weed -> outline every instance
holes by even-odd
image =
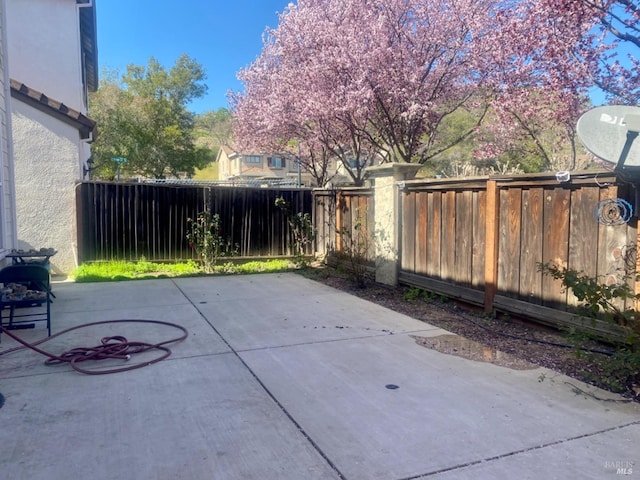
[[[418,298],[419,297],[420,297],[423,292],[420,288],[414,287],[406,291],[403,296],[404,300],[408,302],[412,302]]]
[[[439,294],[426,290],[416,287],[412,287],[404,293],[403,297],[406,301],[411,302],[419,298],[423,301],[428,304],[432,304],[436,302],[443,303],[441,304],[447,303],[449,299],[445,295]]]

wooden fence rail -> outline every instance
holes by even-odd
[[[194,253],[186,241],[188,219],[207,209],[220,215],[222,236],[238,249],[238,255],[244,257],[267,257],[290,256],[295,253],[290,228],[283,211],[275,206],[275,199],[282,196],[291,206],[293,212],[311,213],[311,191],[302,189],[278,189],[140,184],[86,182],[78,185],[76,195],[78,218],[78,255],[80,262],[109,259],[136,260],[143,257],[155,261],[174,261],[194,258]],[[310,246],[308,253],[313,253]]]
[[[358,188],[354,187],[337,190],[318,190],[314,191],[313,209],[314,225],[316,229],[316,243],[315,250],[318,255],[324,255],[331,252],[343,252],[353,248],[358,241],[370,243],[367,247],[367,259],[373,261],[375,254],[372,242],[368,242],[368,238],[374,231],[374,215],[375,209],[373,189],[369,188]]]

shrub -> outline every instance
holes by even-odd
[[[583,317],[602,320],[614,325],[624,333],[624,342],[617,345],[616,353],[603,359],[596,359],[594,355],[590,354],[594,363],[592,369],[582,373],[586,380],[618,393],[631,392],[636,395],[634,390],[640,383],[640,321],[637,309],[629,307],[640,299],[640,294],[636,294],[628,282],[632,278],[626,274],[619,282],[610,284],[602,283],[598,279],[574,270],[546,263],[539,265],[539,270],[562,282],[563,288],[572,292],[581,303],[579,312]],[[590,338],[590,333],[574,329],[571,333],[574,338]],[[576,355],[585,355],[578,347]]]
[[[212,273],[216,264],[220,257],[233,256],[237,254],[237,246],[235,249],[230,241],[225,239],[222,235],[221,223],[219,214],[213,214],[208,210],[197,214],[196,219],[187,218],[188,230],[186,237],[190,247],[194,249],[196,253],[203,265],[205,272]]]
[[[628,282],[630,277],[626,276],[619,282],[609,284],[603,283],[596,278],[588,276],[578,271],[546,263],[539,265],[539,270],[555,279],[560,280],[565,290],[570,290],[581,303],[578,313],[587,318],[600,319],[618,327],[625,333],[627,346],[636,351],[640,346],[640,320],[638,316],[639,312],[634,308],[628,307],[640,299],[640,294],[636,294]]]
[[[284,213],[292,233],[294,245],[294,256],[296,265],[306,267],[306,262],[305,258],[306,254],[307,246],[314,241],[316,234],[312,219],[309,213],[298,212],[294,214],[291,210],[290,205],[282,196],[275,200],[275,206],[281,209]]]

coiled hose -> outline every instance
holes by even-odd
[[[12,334],[9,330],[0,325],[0,331],[20,343],[22,345],[0,353],[0,356],[27,348],[47,357],[45,364],[50,365],[67,363],[75,370],[83,374],[94,375],[117,373],[132,370],[153,364],[165,359],[171,355],[171,351],[166,345],[179,342],[187,338],[188,332],[183,326],[168,322],[154,320],[124,319],[99,321],[72,327],[33,343],[29,343]],[[127,340],[124,336],[111,336],[102,338],[100,345],[92,347],[77,347],[57,355],[48,352],[37,347],[42,344],[72,331],[93,326],[120,323],[137,323],[163,325],[175,328],[183,332],[180,336],[158,343],[150,343]],[[96,370],[90,370],[80,367],[79,363],[91,360],[117,359],[127,361],[134,355],[143,353],[152,350],[157,350],[161,352],[156,358],[124,367]]]

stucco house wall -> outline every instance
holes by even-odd
[[[84,99],[78,11],[76,0],[9,0],[7,7],[8,29],[8,48],[10,68],[10,77],[26,84],[50,97],[63,102],[71,108],[86,112]]]
[[[7,45],[9,78],[11,82],[11,121],[15,178],[17,247],[23,249],[51,247],[59,251],[51,260],[52,274],[69,274],[77,264],[76,245],[77,239],[75,195],[75,186],[84,178],[83,168],[89,158],[93,126],[87,117],[87,92],[97,88],[97,52],[95,30],[95,0],[8,0],[7,5]]]
[[[76,267],[77,235],[75,212],[75,180],[77,179],[78,133],[77,129],[60,121],[53,122],[49,115],[19,101],[14,101],[12,118],[14,143],[15,167],[18,228],[18,248],[28,250],[32,248],[54,247],[58,252],[51,260],[52,274],[67,274]]]
[[[16,247],[15,194],[13,180],[14,174],[13,170],[10,111],[9,77],[6,67],[6,0],[0,0],[0,267],[9,262],[4,258],[4,254]]]

